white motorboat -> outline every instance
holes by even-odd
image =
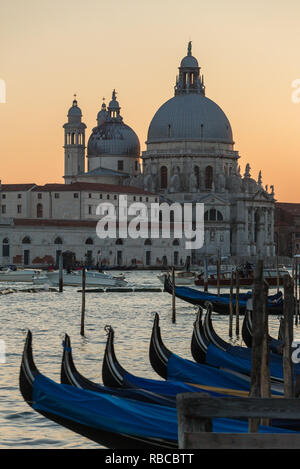
[[[128,285],[123,275],[113,276],[109,273],[93,271],[86,271],[86,287],[120,287]],[[34,277],[33,283],[38,284],[43,284],[48,283],[54,286],[59,286],[59,272],[57,269],[56,271],[44,272],[39,275]],[[63,284],[66,286],[82,286],[82,271],[74,271],[68,272],[64,270],[63,273]]]
[[[195,272],[185,271],[177,271],[179,272],[175,272],[175,284],[178,285],[194,285],[195,279]],[[163,273],[157,276],[160,281],[164,284],[165,280],[166,273]]]
[[[33,280],[33,277],[40,273],[41,271],[37,269],[24,269],[18,268],[14,270],[14,269],[7,268],[4,270],[0,270],[0,282],[30,282],[30,284]]]

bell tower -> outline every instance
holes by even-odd
[[[76,176],[81,175],[85,172],[85,133],[86,125],[81,121],[82,117],[82,113],[79,107],[76,99],[76,95],[74,95],[74,99],[71,107],[68,112],[68,122],[63,125],[64,131],[64,142],[65,164],[64,178],[66,184],[71,183],[76,181]]]

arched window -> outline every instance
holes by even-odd
[[[89,237],[89,238],[86,239],[85,244],[89,245],[93,245],[94,244],[93,239]]]
[[[59,237],[57,237],[54,242],[54,244],[63,244],[63,242],[61,238]]]
[[[162,166],[160,170],[160,185],[161,189],[166,189],[168,185],[168,171],[166,166]]]
[[[4,238],[2,242],[2,256],[5,257],[9,257],[10,253],[9,239],[8,238]]]
[[[144,243],[144,245],[152,245],[152,243],[150,239],[146,239]]]
[[[23,238],[22,243],[23,244],[31,244],[31,241],[29,237],[27,236]]]
[[[43,216],[43,205],[40,203],[38,203],[36,209],[36,214],[37,218],[42,218]]]
[[[119,239],[116,240],[116,245],[123,245],[123,240],[119,238]]]
[[[180,244],[178,240],[176,238],[173,242],[173,246],[179,246]]]
[[[194,172],[196,179],[196,186],[199,190],[200,186],[200,171],[198,166],[195,166],[194,168]]]
[[[212,188],[213,178],[213,168],[211,166],[207,166],[205,170],[205,187],[206,189],[210,189]]]
[[[207,210],[204,215],[204,221],[223,221],[223,217],[222,213],[218,210],[214,209],[209,209],[211,210]]]
[[[223,221],[223,216],[221,212],[217,210],[217,221]]]

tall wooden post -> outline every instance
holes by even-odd
[[[62,253],[60,253],[59,256],[59,292],[63,292],[63,262]]]
[[[297,286],[298,286],[297,280],[299,275],[299,267],[297,259],[295,261],[294,281],[294,288],[295,304],[294,308],[295,320],[295,324],[298,325],[297,305],[298,303],[298,290]]]
[[[262,347],[264,335],[264,325],[263,302],[262,303],[263,295],[263,261],[258,259],[255,270],[253,293],[252,331],[252,352],[251,359],[252,357],[251,378],[251,388],[249,397],[261,397],[261,373],[262,351]],[[249,419],[249,432],[258,432],[259,419]]]
[[[263,334],[262,349],[261,374],[261,398],[271,398],[270,368],[269,357],[269,340],[268,317],[268,293],[269,287],[266,281],[263,282],[262,301],[263,325]],[[266,426],[270,423],[268,419],[262,419],[261,424]]]
[[[234,273],[232,270],[231,274],[230,287],[229,306],[229,337],[232,338],[233,332],[232,334],[233,326],[233,279]]]
[[[280,282],[279,273],[278,258],[278,254],[276,257],[276,262],[277,278],[277,293],[279,293]]]
[[[235,305],[236,321],[236,335],[238,338],[240,334],[239,325],[239,290],[240,286],[239,273],[237,269],[236,274],[236,301]]]
[[[86,272],[85,267],[83,267],[82,272],[82,300],[81,319],[81,328],[80,333],[83,337],[84,336],[85,324],[85,296],[86,278]]]
[[[220,257],[218,257],[217,264],[217,295],[220,296]]]
[[[206,256],[204,259],[204,291],[207,292],[208,290],[208,264]]]
[[[289,275],[285,275],[283,279],[284,285],[284,293],[283,316],[283,333],[284,337],[283,352],[283,363],[284,385],[284,393],[285,397],[294,397],[293,363],[291,358],[293,337],[293,316],[295,308],[295,304],[293,279]]]
[[[175,269],[176,268],[172,267],[172,323],[175,323],[176,321],[176,312],[175,287]]]

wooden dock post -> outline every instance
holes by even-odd
[[[220,257],[218,257],[217,264],[217,296],[220,296]]]
[[[59,256],[59,292],[63,292],[63,262],[62,253],[60,253]]]
[[[233,279],[234,273],[232,270],[231,275],[230,287],[229,304],[229,336],[232,340],[233,333],[232,330],[233,332]]]
[[[280,285],[279,273],[278,258],[278,254],[276,257],[276,262],[277,278],[277,293],[279,293]]]
[[[262,300],[263,326],[263,333],[262,350],[261,357],[262,355],[261,364],[261,398],[271,398],[271,390],[270,373],[269,338],[268,315],[268,295],[269,287],[266,281],[263,281]],[[270,424],[269,419],[262,419],[260,424],[267,426]]]
[[[207,292],[208,292],[208,264],[206,256],[204,259],[204,291]]]
[[[237,269],[236,271],[236,296],[235,305],[236,323],[236,335],[238,338],[240,334],[239,321],[239,290],[240,286],[239,273]]]
[[[295,324],[298,325],[298,314],[297,316],[298,308],[297,309],[298,301],[298,285],[297,280],[299,276],[299,267],[297,259],[295,261],[294,280],[294,291],[295,301],[294,308],[295,320]]]
[[[83,337],[84,336],[85,326],[85,297],[86,279],[86,272],[85,267],[83,267],[82,272],[82,300],[81,319],[81,326],[80,333]]]
[[[172,323],[175,323],[176,321],[176,305],[175,288],[175,269],[176,268],[172,267]]]
[[[293,279],[288,275],[283,276],[284,290],[283,318],[283,333],[284,337],[283,348],[283,363],[284,385],[284,393],[285,397],[294,397],[293,363],[291,358],[293,337],[293,316],[295,308],[294,288]]]
[[[253,294],[252,331],[253,329],[252,342],[252,348],[251,387],[249,397],[261,397],[263,391],[265,393],[268,386],[266,382],[268,375],[268,357],[265,356],[268,352],[268,345],[263,343],[268,339],[268,334],[266,330],[267,320],[267,296],[266,298],[267,289],[264,283],[263,274],[263,260],[258,260],[256,265],[254,281]],[[249,432],[258,432],[259,419],[249,419]]]

